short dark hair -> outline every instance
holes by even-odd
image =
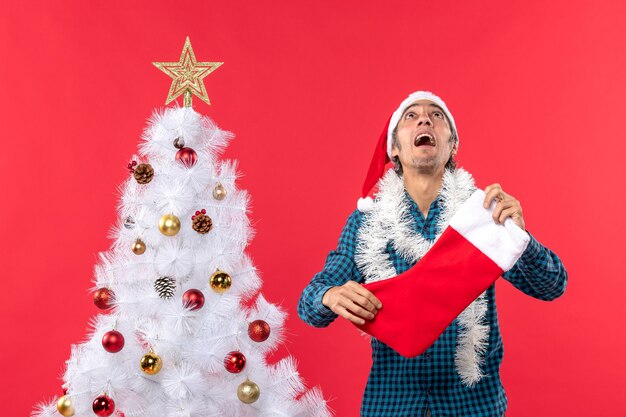
[[[398,156],[390,158],[394,165],[394,170],[398,176],[403,175],[403,169]],[[445,169],[453,171],[456,169],[457,165],[454,155],[450,155],[450,157],[445,165]],[[458,137],[455,129],[452,127],[449,143],[458,143]],[[392,132],[392,148],[399,145],[397,141],[397,125]]]

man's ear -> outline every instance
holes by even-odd
[[[395,145],[392,145],[391,153],[391,157],[393,158],[399,156],[399,150],[397,144],[393,144]]]
[[[451,156],[454,157],[458,151],[458,142],[454,142],[456,143],[454,144],[451,152]]]

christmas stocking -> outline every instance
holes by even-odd
[[[508,217],[502,225],[495,223],[492,217],[495,201],[488,210],[483,207],[485,192],[478,189],[457,211],[437,241],[416,265],[404,273],[392,278],[365,284],[365,288],[372,292],[383,304],[375,318],[357,327],[386,344],[405,357],[414,357],[424,352],[454,320],[468,306],[499,277],[513,266],[526,248],[531,237]]]

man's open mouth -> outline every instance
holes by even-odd
[[[414,145],[417,147],[422,146],[435,146],[436,144],[434,137],[428,133],[422,133],[417,136],[414,141]]]

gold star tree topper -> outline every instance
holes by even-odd
[[[202,79],[223,64],[223,62],[197,62],[189,38],[187,36],[180,58],[178,62],[153,62],[154,65],[173,79],[165,105],[168,104],[182,94],[184,95],[184,107],[191,107],[192,93],[205,102],[210,105],[209,99]]]

